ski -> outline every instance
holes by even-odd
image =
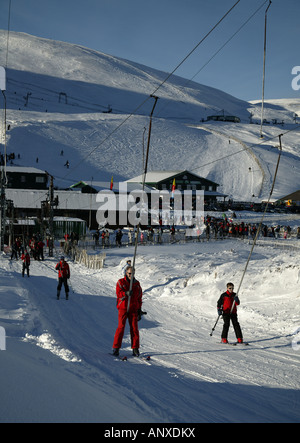
[[[138,358],[149,362],[151,360],[151,356],[149,355],[145,356],[139,356]]]
[[[139,361],[150,362],[151,358],[151,356],[149,355],[141,355],[137,356],[133,355],[127,356],[114,355],[113,353],[109,353],[109,355],[114,356],[116,360],[127,361],[132,359],[136,359],[136,361]]]
[[[129,360],[127,358],[127,356],[123,356],[112,354],[114,353],[109,353],[109,355],[113,356],[116,360],[125,361]]]
[[[140,363],[143,363],[150,364],[151,356],[149,355],[138,355],[140,356],[131,355],[130,358],[130,360],[137,361]]]
[[[231,342],[225,343],[221,341],[222,342],[216,342],[219,344],[223,345],[227,346],[225,345],[236,346],[249,346],[249,343],[247,342],[239,343],[241,342]]]

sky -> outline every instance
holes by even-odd
[[[172,72],[231,8],[236,4],[238,0],[66,0],[0,0],[0,29],[22,32],[41,37],[80,45],[167,72]],[[209,35],[176,71],[176,75],[222,90],[238,98],[245,100],[260,100],[262,95],[263,62],[264,50],[265,12],[271,0],[240,0],[223,22]],[[300,98],[300,90],[296,91],[292,87],[292,69],[296,66],[300,66],[299,36],[300,0],[272,0],[267,16],[265,99]]]

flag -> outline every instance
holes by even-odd
[[[113,188],[113,176],[111,177],[110,190],[114,189]]]
[[[176,182],[174,177],[172,188],[172,195],[174,193],[176,186]]]

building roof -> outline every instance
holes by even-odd
[[[300,190],[296,191],[288,195],[282,197],[276,200],[277,201],[281,200],[285,200],[300,201]]]
[[[126,182],[113,182],[113,186],[112,191],[118,193],[129,193],[133,191],[138,191],[142,190],[142,185],[138,181],[136,182],[124,181]],[[91,181],[81,181],[69,187],[76,190],[81,189],[87,186],[92,188],[98,192],[103,191],[109,191],[111,183],[109,182],[99,182],[89,180]],[[152,189],[146,185],[144,189],[146,192],[150,192]]]
[[[61,210],[98,210],[99,204],[96,199],[98,194],[85,194],[78,191],[60,191],[54,190],[54,199],[58,195],[59,203],[57,208]],[[41,202],[46,200],[49,195],[47,190],[14,189],[8,188],[5,190],[6,198],[13,201],[16,208],[33,209],[41,209]]]
[[[157,183],[179,174],[185,171],[181,171],[177,170],[178,171],[157,171],[147,172],[145,182],[148,183]],[[130,183],[132,182],[137,183],[142,183],[144,178],[144,174],[137,176],[126,181]]]
[[[29,167],[11,166],[7,166],[6,168],[6,172],[9,173],[20,173],[25,174],[23,173],[38,174],[46,174],[46,171],[42,170],[33,167]]]
[[[158,183],[174,177],[176,178],[176,176],[184,174],[190,174],[200,179],[213,183],[217,185],[218,184],[206,178],[202,177],[197,174],[194,173],[187,170],[170,170],[168,171],[155,171],[147,172],[146,176],[145,183],[151,184],[154,183]],[[138,183],[142,183],[144,178],[143,174],[136,177],[130,179],[126,182],[132,183],[133,182]]]

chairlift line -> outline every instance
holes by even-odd
[[[146,154],[146,158],[144,167],[144,171],[142,189],[144,192],[145,186],[146,176],[148,168],[148,163],[150,147],[151,132],[152,126],[152,120],[154,111],[158,100],[158,96],[151,95],[150,97],[154,99],[155,101],[152,110],[150,114],[150,120],[149,124],[148,137]],[[135,266],[137,251],[138,239],[140,227],[140,222],[137,226],[137,230],[135,240],[135,246],[134,253],[132,270],[133,274],[131,279],[130,282],[129,294],[127,309],[127,315],[129,312],[130,304],[130,300],[133,284],[135,272]]]
[[[81,162],[74,166],[65,176],[66,177],[74,170],[79,167],[82,163],[82,161],[88,158],[97,150],[114,134],[132,117],[137,114],[136,113],[150,98],[154,97],[159,90],[175,73],[198,48],[214,31],[224,20],[240,2],[242,0],[238,0],[223,16],[211,29],[197,44],[183,59],[173,70],[172,72],[167,75],[165,79],[161,82],[149,96],[138,105],[134,111],[129,115],[110,133],[102,140],[102,142],[90,151],[81,161]]]
[[[276,167],[273,181],[271,189],[267,203],[259,225],[256,233],[250,253],[248,257],[246,265],[244,270],[242,276],[236,295],[238,297],[240,289],[242,285],[249,263],[251,259],[254,248],[256,246],[256,242],[257,240],[262,227],[263,222],[268,208],[274,188],[279,167],[282,151],[282,143],[281,141],[283,134],[281,134],[277,137],[279,137],[279,153]],[[232,313],[235,306],[235,301],[232,306],[230,314],[231,313]]]
[[[265,12],[265,20],[264,39],[264,48],[263,67],[263,78],[262,95],[262,99],[261,118],[260,137],[263,138],[262,129],[263,125],[264,105],[265,82],[265,76],[266,58],[267,38],[267,14],[272,2],[273,1],[269,0],[269,4]]]

